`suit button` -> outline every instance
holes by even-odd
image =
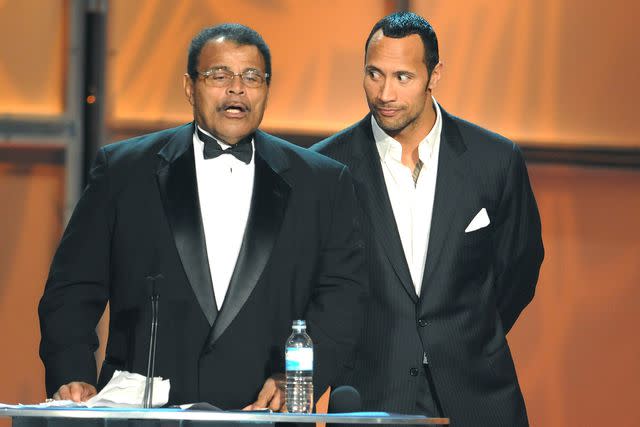
[[[411,368],[409,371],[410,375],[415,377],[416,376],[417,376],[419,372],[417,368]]]
[[[427,326],[428,322],[424,319],[419,319],[418,321],[418,325],[421,327],[423,327]]]

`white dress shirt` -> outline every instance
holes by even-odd
[[[200,140],[196,132],[194,132],[193,143],[200,209],[203,223],[207,253],[214,293],[218,309],[222,306],[242,243],[249,213],[254,183],[255,163],[255,147],[253,139],[251,143],[254,150],[250,163],[246,164],[230,154],[223,154],[215,158],[205,160],[203,154],[204,142]],[[227,149],[231,146],[216,139],[222,150]],[[199,128],[203,132],[211,136],[211,134]]]
[[[432,98],[434,108],[436,112],[436,120],[432,129],[419,144],[418,149],[419,159],[424,162],[416,183],[413,178],[413,171],[401,163],[402,149],[401,144],[383,131],[372,116],[372,127],[377,149],[379,153],[386,185],[405,256],[410,272],[416,294],[420,295],[427,253],[436,183],[439,151],[442,126],[442,119],[440,109],[436,101]]]

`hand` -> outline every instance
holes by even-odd
[[[97,390],[93,385],[83,382],[71,382],[60,387],[57,392],[54,393],[53,398],[55,400],[71,400],[77,402],[85,401],[97,394]]]
[[[276,412],[286,412],[285,399],[285,374],[276,374],[266,380],[255,402],[242,409],[245,410],[253,410],[270,409]]]

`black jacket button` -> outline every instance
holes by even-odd
[[[424,319],[419,319],[418,321],[418,325],[421,327],[423,327],[427,326],[428,322]]]
[[[419,372],[417,368],[411,368],[409,371],[410,375],[413,376],[417,376]]]

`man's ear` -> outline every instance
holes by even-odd
[[[183,76],[183,86],[186,98],[187,98],[189,103],[193,106],[195,105],[194,94],[194,90],[195,90],[193,81],[188,74],[189,73],[185,73]]]
[[[432,71],[427,89],[431,91],[433,91],[437,86],[440,79],[442,75],[443,64],[442,62],[438,62]]]

